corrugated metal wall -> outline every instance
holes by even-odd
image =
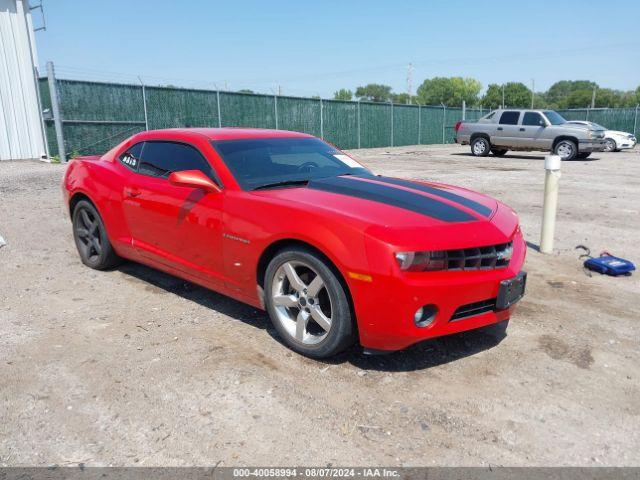
[[[0,160],[41,158],[46,152],[34,68],[37,62],[31,17],[27,0],[0,0]]]

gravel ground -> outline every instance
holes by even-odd
[[[265,314],[222,296],[131,262],[111,272],[95,272],[80,264],[62,207],[59,186],[64,167],[34,162],[4,162],[0,164],[0,233],[8,243],[0,251],[0,465],[232,465],[640,465],[639,276],[620,278],[585,275],[574,246],[585,243],[597,253],[605,249],[640,263],[640,152],[598,154],[588,161],[565,162],[563,168],[555,255],[538,254],[544,157],[531,154],[479,159],[469,156],[467,146],[423,146],[353,151],[377,173],[415,178],[426,178],[470,187],[498,198],[518,210],[529,246],[526,268],[529,273],[528,293],[513,317],[506,337],[498,338],[485,330],[434,340],[388,356],[367,358],[355,349],[329,362],[312,361],[293,353],[277,342]]]

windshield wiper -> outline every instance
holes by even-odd
[[[261,185],[254,188],[251,190],[257,190],[290,186],[305,185],[309,182],[308,178],[303,180],[287,180],[271,183]]]

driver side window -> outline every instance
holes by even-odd
[[[213,169],[209,163],[196,148],[182,143],[163,141],[146,141],[144,145],[139,163],[138,173],[154,177],[163,178],[167,178],[172,172],[190,170],[198,170],[202,172],[219,185],[221,185]]]

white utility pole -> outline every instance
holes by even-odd
[[[535,88],[535,79],[531,79],[531,86],[532,84],[531,91],[531,109],[535,108],[534,107]]]
[[[505,87],[503,83],[502,88],[502,107],[504,110],[505,106]]]
[[[412,63],[409,63],[408,67],[407,78],[407,92],[409,97],[408,102],[410,104],[412,103],[413,85],[413,68]]]

